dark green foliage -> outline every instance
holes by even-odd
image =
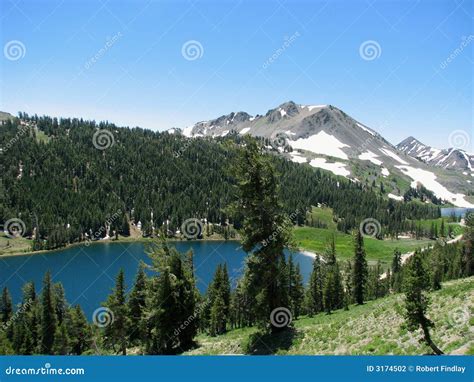
[[[145,351],[150,354],[172,354],[186,349],[192,346],[194,337],[197,330],[195,309],[196,305],[196,289],[194,283],[193,269],[190,265],[189,257],[184,259],[178,251],[164,241],[159,245],[153,246],[149,254],[153,262],[152,269],[158,274],[153,276],[149,283],[144,316],[144,323],[146,342]]]
[[[355,238],[355,252],[353,264],[353,290],[355,302],[358,304],[363,304],[366,287],[368,272],[365,249],[364,250],[363,238],[361,232],[357,231]]]
[[[324,304],[323,301],[323,290],[324,276],[322,268],[321,260],[318,254],[313,263],[313,269],[311,274],[310,279],[309,285],[307,293],[307,306],[308,314],[313,315],[323,311]]]
[[[43,286],[41,297],[41,315],[40,338],[40,354],[51,354],[55,338],[57,324],[57,320],[54,303],[54,299],[51,281],[51,276],[49,270],[44,277]]]
[[[242,247],[249,254],[246,265],[246,278],[248,282],[246,293],[250,294],[252,300],[252,310],[261,327],[269,328],[273,331],[280,329],[271,324],[270,319],[271,313],[274,309],[287,306],[287,290],[286,285],[281,283],[283,272],[280,268],[285,262],[283,250],[290,245],[291,223],[282,210],[279,198],[279,186],[278,177],[273,166],[268,157],[262,156],[261,150],[254,141],[249,139],[246,143],[246,149],[239,160],[236,169],[239,199],[236,208],[242,216]]]
[[[209,334],[213,336],[222,334],[226,331],[228,318],[229,318],[230,298],[230,285],[226,263],[222,266],[219,264],[216,270],[213,281],[211,283],[208,289],[208,294],[206,303],[209,311],[209,320],[208,324],[209,328]]]
[[[144,264],[140,263],[133,288],[130,294],[128,302],[128,309],[130,329],[129,334],[129,341],[132,343],[143,339],[142,326],[143,315],[146,302],[146,275],[144,269]]]
[[[289,304],[291,308],[293,319],[297,319],[300,315],[302,311],[302,307],[304,299],[305,294],[303,280],[301,273],[299,264],[294,265],[293,260],[292,254],[290,254],[287,267],[288,271],[288,283],[289,291],[288,289]]]
[[[323,295],[324,309],[328,315],[332,311],[343,307],[343,289],[341,276],[338,263],[336,259],[335,240],[333,237],[326,251],[325,262],[323,266],[324,268]]]
[[[109,310],[111,319],[109,323],[105,326],[104,341],[106,345],[114,349],[114,351],[123,353],[121,354],[125,356],[128,343],[128,336],[130,325],[128,315],[128,309],[125,292],[126,290],[123,270],[120,270],[116,278],[115,288],[112,294],[109,296],[105,305]]]
[[[405,304],[405,315],[407,327],[411,332],[421,328],[423,332],[423,338],[427,345],[433,350],[435,354],[443,354],[441,350],[436,347],[431,338],[430,330],[434,325],[432,321],[428,319],[426,315],[429,305],[429,298],[426,292],[430,291],[430,279],[429,274],[425,268],[421,252],[416,251],[414,255],[409,259],[404,280]]]

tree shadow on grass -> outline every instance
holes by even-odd
[[[277,354],[282,351],[287,351],[298,337],[301,336],[294,327],[288,327],[281,331],[274,333],[257,332],[249,336],[248,341],[245,346],[245,353],[252,355],[266,355]]]

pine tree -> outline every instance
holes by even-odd
[[[130,325],[129,341],[133,343],[143,338],[141,331],[142,320],[146,302],[146,276],[144,268],[144,263],[140,263],[135,280],[134,286],[130,294],[128,302],[129,323]]]
[[[300,268],[299,264],[294,265],[289,259],[288,265],[289,277],[288,276],[289,282],[289,296],[291,309],[294,319],[297,319],[301,313],[304,296],[304,288],[303,279]],[[290,257],[291,260],[291,254]]]
[[[4,287],[2,293],[0,304],[0,318],[2,326],[6,328],[6,332],[7,338],[12,339],[13,331],[11,319],[13,314],[13,305],[12,301],[11,296],[7,287]]]
[[[40,354],[52,354],[52,348],[54,343],[57,323],[51,280],[50,272],[48,271],[45,275],[43,283],[43,287],[41,297],[41,316],[40,339]]]
[[[61,325],[67,313],[68,308],[63,285],[60,283],[56,283],[53,285],[54,301],[54,309],[56,314],[58,326]]]
[[[308,291],[308,313],[311,315],[316,314],[323,311],[323,282],[324,278],[323,271],[321,265],[321,258],[317,254],[313,263],[313,269],[310,278],[309,286]]]
[[[107,346],[111,346],[115,350],[117,345],[122,355],[126,355],[128,340],[128,332],[129,326],[127,306],[125,291],[125,282],[123,269],[121,269],[117,276],[114,290],[110,296],[109,296],[105,305],[111,312],[113,319],[105,328],[104,334],[105,338],[105,342]]]
[[[67,327],[65,322],[62,322],[57,328],[55,335],[55,339],[53,347],[53,350],[54,354],[61,355],[65,355],[69,354],[69,340]]]
[[[82,354],[90,349],[92,340],[92,336],[91,329],[88,323],[85,315],[80,306],[76,304],[76,306],[70,308],[68,316],[69,316],[69,342],[70,350],[71,354],[78,355]]]
[[[392,288],[394,292],[400,292],[402,288],[402,269],[401,252],[397,249],[395,249],[393,256],[391,270],[391,288]]]
[[[365,250],[364,249],[363,238],[361,232],[357,231],[355,238],[355,254],[354,258],[353,279],[353,284],[354,296],[355,302],[359,305],[363,304],[366,287],[368,272]]]
[[[410,331],[415,331],[420,328],[423,330],[423,339],[428,346],[432,349],[435,354],[440,355],[444,353],[434,344],[431,338],[430,330],[435,324],[425,316],[429,306],[429,298],[426,293],[430,287],[430,280],[429,275],[424,266],[422,256],[420,252],[416,251],[414,255],[409,259],[407,268],[406,277],[404,281],[405,303],[405,307],[406,311],[405,316],[407,326]]]
[[[241,232],[243,249],[249,254],[246,267],[247,278],[250,284],[248,290],[254,297],[255,304],[252,308],[260,326],[276,331],[282,330],[270,322],[271,312],[285,305],[287,298],[285,289],[279,287],[279,266],[284,255],[283,250],[289,246],[290,241],[291,223],[283,212],[279,197],[279,188],[278,177],[268,157],[264,156],[254,140],[247,138],[244,152],[237,166],[237,180],[240,193],[237,209],[243,217],[242,231]]]

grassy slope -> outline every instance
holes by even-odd
[[[362,306],[351,306],[349,311],[337,311],[330,315],[320,314],[311,318],[305,317],[294,321],[294,331],[289,330],[270,337],[257,337],[255,354],[298,354],[302,355],[327,354],[367,354],[371,355],[398,354],[414,355],[427,353],[428,349],[418,341],[420,333],[412,333],[403,328],[403,296],[399,294],[369,302]],[[433,339],[442,350],[451,354],[474,354],[474,277],[445,283],[442,290],[430,294],[432,302],[428,314],[429,318],[435,323],[435,328],[431,330]],[[233,330],[222,336],[212,337],[202,335],[198,337],[198,347],[186,354],[242,354],[250,336],[257,331],[253,328]]]
[[[337,254],[340,259],[347,259],[353,257],[354,246],[352,236],[344,233],[323,229],[308,227],[296,227],[294,231],[295,240],[298,246],[303,249],[319,253],[323,252],[333,233],[335,234],[336,246]],[[369,238],[364,240],[368,260],[373,262],[379,260],[386,264],[390,263],[395,249],[398,248],[403,254],[414,250],[434,243],[430,240],[403,239],[397,240],[380,240]]]

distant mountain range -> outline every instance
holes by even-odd
[[[472,183],[474,175],[473,164],[473,157],[461,150],[454,149],[444,150],[437,150],[424,145],[410,136],[395,147],[374,130],[351,117],[333,105],[299,105],[289,100],[264,114],[253,116],[243,111],[231,113],[212,120],[197,123],[184,129],[172,129],[171,132],[181,133],[188,137],[223,137],[229,134],[247,134],[264,138],[269,148],[274,149],[291,160],[327,170],[357,182],[382,181],[390,189],[389,197],[400,200],[407,182],[414,188],[421,184],[437,196],[456,206],[474,208],[474,203]]]
[[[441,150],[425,145],[413,137],[410,136],[398,144],[397,148],[409,155],[431,165],[441,167],[447,169],[458,170],[464,172],[474,173],[474,155],[470,154],[463,150],[454,148],[445,149]]]

